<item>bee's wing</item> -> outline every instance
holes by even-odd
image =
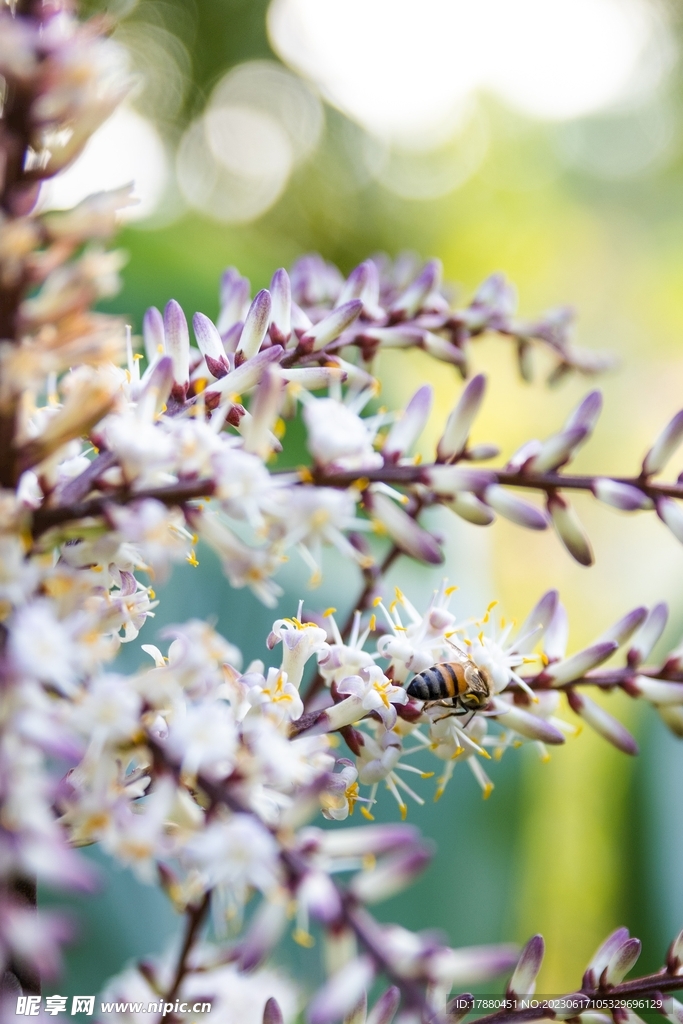
[[[471,660],[466,650],[465,650],[452,641],[449,637],[445,637],[446,641],[453,650],[455,655],[453,660],[456,660],[463,664],[467,663]]]

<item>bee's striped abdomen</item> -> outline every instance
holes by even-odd
[[[447,699],[457,694],[459,690],[457,675],[453,667],[448,662],[433,666],[416,675],[408,687],[407,691],[409,695],[423,701],[431,701]]]

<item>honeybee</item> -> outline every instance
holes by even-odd
[[[477,666],[469,656],[448,639],[449,644],[453,647],[456,657],[451,661],[438,663],[416,675],[407,688],[408,695],[425,702],[425,707],[434,706],[453,708],[452,715],[459,716],[483,710],[489,702],[493,693],[492,683],[486,670]]]

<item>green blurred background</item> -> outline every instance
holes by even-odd
[[[592,443],[576,462],[578,470],[633,472],[652,438],[683,402],[683,138],[678,6],[657,5],[648,10],[657,19],[660,71],[638,79],[628,95],[576,116],[532,116],[490,89],[473,94],[452,132],[430,148],[374,137],[330,104],[321,109],[308,91],[309,117],[323,116],[318,140],[302,143],[276,199],[257,216],[223,209],[220,193],[234,179],[189,180],[184,195],[171,176],[154,213],[125,227],[120,240],[129,257],[122,292],[107,308],[125,313],[138,331],[145,306],[177,298],[190,316],[197,309],[216,315],[219,272],[231,263],[251,278],[254,290],[268,284],[273,269],[315,249],[347,271],[375,250],[438,255],[465,299],[486,274],[501,269],[516,283],[525,315],[567,302],[578,308],[578,342],[618,353],[621,365],[602,379],[606,407]],[[439,843],[433,866],[409,892],[379,912],[414,928],[441,927],[454,945],[515,940],[543,931],[549,950],[538,990],[549,993],[573,989],[596,945],[608,931],[623,923],[644,940],[643,968],[657,968],[670,938],[683,926],[683,825],[682,748],[650,712],[616,696],[609,703],[640,739],[642,757],[631,761],[586,730],[542,765],[532,750],[512,752],[490,770],[497,788],[485,804],[470,772],[460,767],[440,803],[432,805],[430,783],[423,783],[426,807],[410,807],[410,819]],[[522,616],[545,589],[557,585],[570,613],[572,650],[584,644],[633,605],[667,599],[673,613],[661,648],[677,643],[683,628],[680,584],[683,550],[652,515],[626,517],[578,498],[576,503],[594,543],[597,565],[588,571],[574,564],[551,535],[528,534],[502,521],[484,531],[448,516],[439,523],[448,534],[446,574],[460,586],[457,606],[471,615],[498,597],[507,615]],[[217,82],[236,64],[276,58],[266,33],[266,0],[142,0],[128,9],[117,33],[130,47],[142,83],[131,105],[154,126],[168,158],[180,147],[180,178],[191,176],[197,142],[186,130],[203,112]],[[108,867],[103,893],[79,904],[83,936],[69,956],[68,991],[94,991],[131,958],[164,947],[176,921],[155,891]],[[508,456],[522,440],[553,431],[591,384],[572,378],[558,390],[519,383],[508,344],[488,339],[476,345],[473,364],[491,377],[474,440],[496,440]],[[219,628],[250,657],[264,656],[264,636],[273,617],[247,591],[232,592],[209,553],[197,568],[176,568],[156,616],[140,638],[151,643],[159,626],[190,617],[217,617]],[[435,422],[424,451],[433,443],[462,385],[453,369],[401,352],[381,366],[385,401],[392,406],[406,399],[421,381],[432,381],[437,393]],[[330,557],[328,577],[319,591],[307,592],[305,570],[293,563],[282,578],[287,591],[278,608],[290,615],[301,595],[318,607],[349,608],[360,583]],[[423,601],[440,577],[402,562],[393,575],[414,601]],[[425,5],[409,0],[396,6],[396,18],[418,18]],[[314,950],[295,961],[305,983],[319,954]],[[604,4],[585,0],[587,32]],[[143,656],[133,644],[123,654],[127,667],[137,667]],[[574,72],[579,85],[591,71],[578,54]],[[397,808],[387,793],[381,815],[394,819]],[[239,152],[236,122],[223,126]],[[266,102],[268,117],[280,116],[272,98]]]

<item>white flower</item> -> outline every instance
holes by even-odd
[[[267,640],[267,645],[271,650],[279,641],[283,644],[282,668],[290,684],[297,688],[300,686],[305,665],[314,654],[324,657],[327,647],[327,632],[315,624],[301,621],[302,610],[300,606],[298,618],[277,619]]]
[[[303,704],[297,687],[288,681],[287,673],[281,670],[270,668],[266,680],[262,676],[254,678],[248,675],[241,678],[250,685],[245,697],[251,705],[272,716],[279,722],[297,720],[303,712]]]
[[[396,721],[397,714],[394,704],[406,704],[408,700],[407,692],[401,687],[396,686],[387,678],[377,665],[362,669],[359,675],[349,677],[342,680],[338,686],[339,694],[347,694],[355,698],[360,702],[360,706],[365,712],[376,711],[380,716],[386,728],[391,729]]]
[[[228,704],[222,701],[212,702],[208,700],[195,706],[178,708],[171,721],[167,744],[168,753],[181,764],[183,772],[192,777],[201,772],[215,779],[225,778],[232,771],[237,743],[237,731],[234,715]]]
[[[456,587],[446,587],[444,583],[435,593],[425,614],[421,615],[400,590],[396,587],[396,599],[387,610],[381,602],[379,604],[392,631],[380,639],[377,645],[378,653],[384,658],[390,659],[390,665],[393,669],[394,678],[403,683],[410,671],[417,674],[441,660],[449,660],[443,657],[448,650],[448,637],[455,632],[455,617],[448,609],[449,600]],[[404,626],[398,609],[399,604],[406,611],[409,625]]]
[[[54,686],[65,693],[74,692],[79,675],[82,656],[80,648],[74,637],[73,623],[58,621],[51,602],[47,599],[39,599],[19,609],[9,624],[9,652],[11,662],[16,672]]]
[[[374,468],[383,464],[383,457],[372,447],[379,423],[375,418],[363,419],[350,407],[332,398],[306,400],[302,414],[308,431],[308,448],[317,462],[325,466],[333,465],[341,469],[355,470]]]
[[[81,701],[75,705],[71,719],[74,726],[85,736],[89,738],[95,747],[100,747],[106,743],[120,743],[130,740],[140,728],[141,699],[131,686],[128,677],[109,674],[100,677],[93,681]]]
[[[224,886],[232,891],[238,903],[243,904],[250,886],[266,892],[276,884],[278,876],[278,847],[273,836],[250,814],[236,814],[227,820],[215,820],[188,842],[183,851],[183,859],[201,871],[207,888]]]

